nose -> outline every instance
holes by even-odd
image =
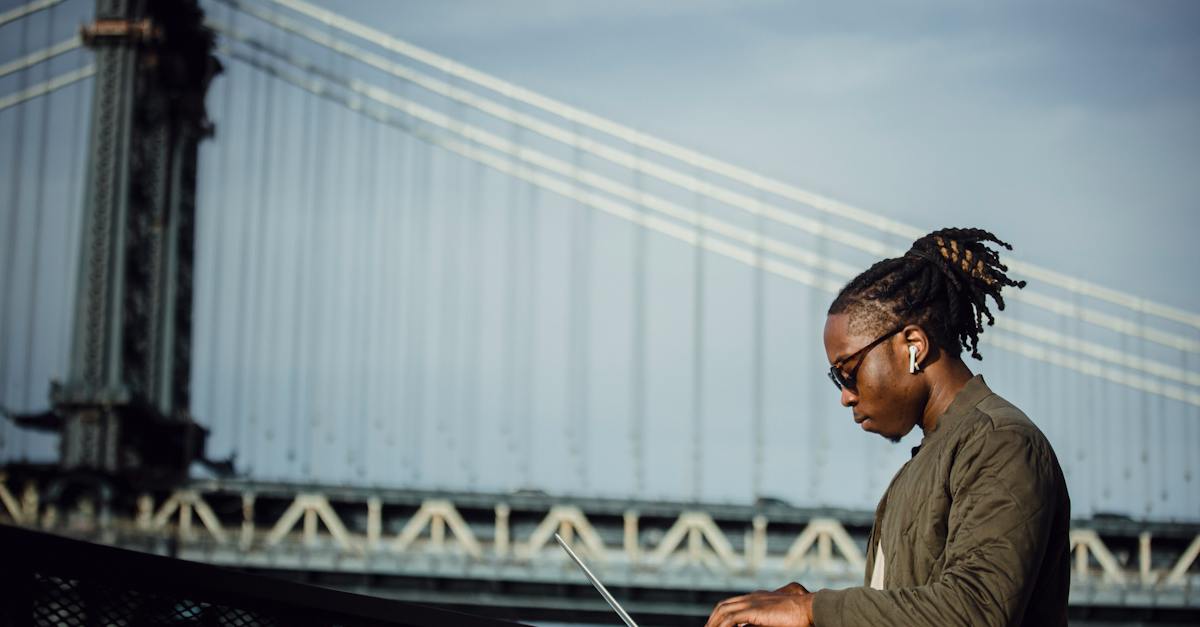
[[[847,387],[843,387],[841,390],[840,403],[845,407],[852,407],[856,405],[858,401],[857,395]]]

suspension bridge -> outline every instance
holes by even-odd
[[[900,254],[923,230],[722,161],[504,81],[303,0],[206,0],[185,31],[189,2],[165,13],[134,1],[37,0],[0,11],[0,123],[4,209],[0,224],[0,407],[0,521],[384,596],[483,610],[550,611],[607,619],[606,608],[548,539],[558,530],[574,538],[637,615],[702,617],[724,595],[799,580],[810,588],[860,585],[865,541],[876,501],[909,452],[853,430],[826,378],[819,331],[828,302],[844,282],[877,258]],[[989,383],[1034,418],[1057,450],[1070,488],[1075,522],[1072,609],[1076,617],[1195,617],[1200,604],[1200,506],[1195,475],[1200,469],[1200,315],[1086,281],[1015,256],[1011,273],[1029,281],[980,342]]]

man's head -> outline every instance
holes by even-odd
[[[987,246],[988,241],[1011,250],[1011,246],[981,229],[942,229],[918,239],[904,256],[880,261],[849,282],[831,303],[823,335],[832,376],[842,389],[841,404],[851,408],[863,428],[897,441],[919,423],[936,380],[955,369],[966,369],[960,360],[961,349],[969,349],[973,358],[982,359],[977,348],[985,317],[989,326],[995,322],[985,299],[990,296],[1001,311],[1005,308],[1000,289],[1007,286],[1024,287],[1025,283],[1010,279],[996,252]],[[919,376],[909,374],[910,361],[916,364]]]

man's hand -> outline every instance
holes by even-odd
[[[740,625],[752,625],[766,627],[810,627],[812,623],[812,594],[800,584],[793,582],[772,592],[760,591],[724,600],[717,605],[706,623],[706,627],[734,627]]]

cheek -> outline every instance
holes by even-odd
[[[897,374],[885,360],[872,360],[872,363],[864,363],[858,375],[859,389],[859,411],[870,416],[878,425],[890,427],[902,421],[902,417],[909,409],[903,405],[904,395],[899,393],[899,386],[906,382],[896,380]]]
[[[886,395],[899,382],[894,380],[896,376],[887,360],[873,359],[862,365],[857,375],[860,390],[868,392],[872,398],[879,398]]]
[[[856,411],[870,416],[874,419],[886,419],[890,404],[887,397],[887,390],[879,385],[877,380],[859,377],[856,393],[857,399]]]

